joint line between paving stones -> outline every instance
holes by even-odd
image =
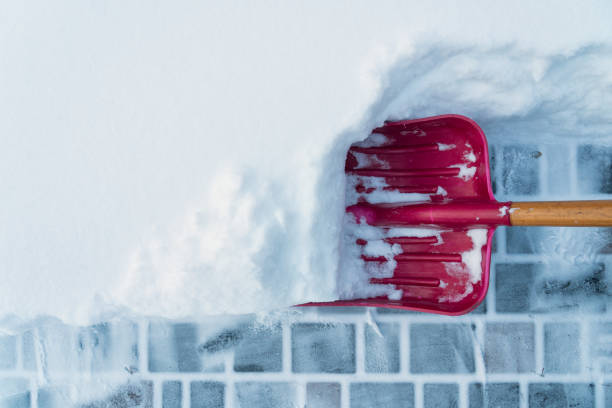
[[[15,337],[16,345],[15,343],[16,363],[15,367],[17,370],[21,370],[24,368],[23,363],[23,348],[22,346],[23,338],[22,334],[20,334],[16,336]]]
[[[281,323],[282,343],[282,372],[286,374],[290,374],[292,369],[292,365],[291,361],[292,359],[291,342],[291,326],[285,322]]]
[[[544,358],[543,353],[544,342],[543,327],[542,323],[540,319],[534,319],[534,347],[535,369],[536,373],[540,373],[544,374]]]
[[[138,321],[138,362],[139,370],[142,374],[148,372],[148,330],[149,322],[145,320]]]
[[[33,408],[37,408],[38,406],[38,388],[37,381],[34,379],[30,379],[29,383],[30,399],[30,407]]]
[[[595,394],[594,396],[595,408],[606,408],[605,405],[605,400],[604,387],[603,383],[599,382],[595,382]]]
[[[304,380],[305,381],[298,381],[295,386],[296,388],[296,398],[297,406],[300,407],[306,407],[306,385],[308,381]]]
[[[349,386],[350,382],[347,380],[343,380],[340,382],[341,386],[341,408],[350,408],[350,391]]]
[[[399,347],[400,369],[400,375],[408,375],[410,368],[410,328],[408,323],[406,319],[401,319],[399,323],[400,330]]]
[[[225,366],[226,370],[225,372],[226,376],[225,385],[225,399],[224,397],[225,404],[225,408],[233,408],[234,404],[235,385],[234,376],[235,355],[235,351],[230,352],[232,353],[227,353],[225,357]]]
[[[486,369],[484,359],[484,322],[478,321],[473,323],[476,325],[476,332],[473,333],[474,336],[473,347],[475,359],[475,375],[483,384],[486,380]]]
[[[580,355],[580,373],[584,375],[588,373],[587,361],[592,361],[589,350],[591,345],[588,340],[591,338],[591,322],[582,320],[579,323],[580,334],[579,339],[580,345],[579,349]]]
[[[366,321],[356,322],[354,328],[355,326],[355,354],[356,374],[360,374],[365,373],[365,368],[364,370],[365,362],[365,357],[366,359],[364,348],[365,350],[365,325],[370,323],[367,320]]]
[[[189,380],[183,377],[181,380],[181,402],[182,400],[181,407],[184,408],[189,408],[191,405],[190,397],[191,391],[191,380]]]
[[[224,400],[225,408],[233,408],[234,404],[235,388],[235,382],[233,379],[229,379],[225,381],[224,393],[225,391]]]
[[[414,393],[415,407],[418,408],[423,408],[424,406],[424,392],[423,388],[424,382],[419,379],[415,379],[417,380],[413,381]]]
[[[463,383],[459,383],[458,388],[459,386],[458,394],[459,392],[458,399],[458,408],[469,408],[468,391],[469,383],[465,382],[461,382]]]
[[[163,402],[162,398],[163,382],[158,380],[153,380],[153,407],[156,408],[162,408],[162,402]]]
[[[519,408],[528,408],[529,402],[529,390],[528,383],[526,380],[522,379],[520,380],[519,381]]]

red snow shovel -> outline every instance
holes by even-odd
[[[387,244],[397,244],[402,251],[394,256],[395,266],[392,276],[371,278],[370,284],[391,285],[400,295],[391,299],[387,296],[307,304],[314,306],[367,306],[403,309],[449,315],[465,314],[477,307],[484,298],[488,288],[492,237],[497,226],[612,226],[612,201],[522,202],[497,202],[492,192],[487,144],[484,133],[474,121],[461,115],[444,115],[420,119],[389,122],[371,132],[377,137],[352,145],[347,154],[345,172],[352,182],[349,186],[358,199],[346,209],[359,222],[387,230],[407,227],[420,229],[418,234],[386,237]],[[360,256],[365,263],[386,263],[389,258],[364,255]],[[357,239],[355,244],[365,248],[367,240]],[[380,197],[392,197],[389,202],[381,201]]]

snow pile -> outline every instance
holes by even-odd
[[[89,4],[75,5],[70,14],[51,4],[25,10],[17,3],[2,14],[3,62],[1,66],[0,107],[6,116],[0,123],[1,208],[0,215],[0,316],[14,314],[29,319],[45,313],[73,322],[86,323],[109,311],[182,318],[221,313],[241,313],[283,307],[309,300],[328,300],[337,296],[335,276],[340,264],[341,232],[345,201],[344,160],[347,148],[385,120],[421,117],[446,113],[465,114],[478,122],[491,140],[511,138],[553,143],[584,136],[606,138],[612,134],[612,52],[605,46],[579,47],[586,42],[605,37],[609,26],[597,13],[585,15],[592,23],[570,31],[577,14],[555,16],[546,32],[527,30],[515,21],[541,28],[537,13],[522,12],[510,19],[506,5],[485,16],[448,5],[448,14],[417,4],[343,7],[328,14],[309,4],[297,12],[289,5],[264,6],[245,12],[212,5],[165,9],[138,7],[100,10]],[[441,30],[456,43],[422,42],[418,34]],[[492,40],[478,43],[488,26]],[[520,45],[491,45],[517,38]],[[421,16],[408,25],[407,14]]]
[[[309,239],[311,220],[310,201],[300,200],[300,194],[274,178],[258,181],[255,170],[249,175],[230,171],[218,173],[212,181],[211,191],[206,201],[197,205],[175,229],[155,240],[147,243],[135,252],[119,289],[115,295],[114,303],[128,305],[131,310],[140,314],[176,317],[247,313],[278,308],[317,299],[334,300],[334,275],[327,270],[310,268],[309,250],[315,244]],[[292,179],[299,180],[300,169],[295,167]]]

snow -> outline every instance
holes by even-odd
[[[348,147],[385,121],[457,112],[475,119],[490,138],[505,138],[520,134],[548,143],[587,135],[604,138],[612,134],[611,51],[604,43],[612,36],[608,4],[596,2],[590,7],[569,2],[523,3],[515,8],[478,2],[444,3],[404,2],[315,4],[265,3],[254,5],[227,3],[146,4],[139,1],[117,7],[104,3],[4,3],[0,15],[0,110],[0,197],[0,318],[11,315],[26,321],[45,314],[82,325],[117,313],[181,318],[269,310],[307,301],[337,298],[336,273],[342,260],[341,230],[344,211],[344,156]],[[459,176],[473,177],[466,165]]]
[[[482,277],[482,248],[487,244],[488,234],[488,229],[481,229],[475,228],[467,231],[467,236],[472,240],[472,246],[470,250],[461,253],[461,261],[466,267],[469,272],[469,280],[462,293],[458,293],[449,291],[439,298],[439,302],[458,302],[473,292],[473,285],[481,281]],[[450,273],[453,273],[456,266],[450,262],[444,265]],[[441,280],[440,287],[445,288],[448,284]],[[459,269],[461,272],[463,269]]]
[[[382,134],[376,133],[371,133],[368,137],[361,141],[358,141],[353,144],[356,146],[365,148],[372,147],[376,147],[384,145],[388,140],[386,136]]]
[[[397,292],[402,292],[395,289],[393,285],[377,285],[368,283],[371,277],[382,278],[387,278],[392,276],[397,263],[393,258],[402,251],[400,245],[387,243],[383,240],[389,237],[388,232],[380,228],[370,226],[361,221],[357,222],[351,215],[346,215],[344,219],[340,262],[337,279],[337,291],[339,299],[349,299],[364,298],[387,295],[391,298],[397,297]],[[367,256],[385,258],[386,262],[365,262],[361,257],[362,253]],[[355,243],[359,238],[368,242],[363,249]]]
[[[401,299],[402,290],[397,290],[393,285],[371,284],[369,281],[371,277],[378,278],[388,278],[393,276],[393,272],[397,265],[395,256],[402,253],[401,245],[387,243],[385,239],[395,237],[436,237],[438,246],[442,241],[441,236],[442,230],[427,228],[390,228],[386,229],[368,225],[362,220],[356,222],[351,215],[344,218],[340,263],[337,278],[337,294],[340,299],[358,299],[385,295],[391,300]],[[367,262],[362,259],[361,255],[374,258],[384,258],[384,262]],[[363,240],[367,243],[362,247],[355,243],[359,240]],[[480,267],[476,273],[480,276]]]
[[[499,208],[499,216],[502,217],[506,216],[508,214],[509,208],[508,206],[503,206]]]
[[[449,144],[437,143],[438,149],[440,151],[444,151],[453,149],[457,146],[453,144]]]
[[[388,185],[383,177],[357,176],[348,175],[346,178],[346,206],[358,203],[360,199],[367,197],[367,201],[372,204],[383,203],[420,202],[431,201],[430,194],[415,193],[403,193],[396,190],[384,190]],[[366,189],[363,193],[356,190],[356,186],[362,186]],[[444,194],[445,190],[439,186],[436,194]]]
[[[487,242],[487,229],[472,229],[467,232],[467,235],[471,238],[473,247],[470,251],[463,252],[461,255],[462,262],[466,265],[470,273],[470,283],[476,283],[480,281],[482,276],[482,249]]]
[[[476,157],[472,149],[469,152],[465,153],[464,158],[467,161],[472,163],[476,162]],[[468,144],[466,144],[467,147],[471,149],[471,146]]]
[[[375,166],[382,169],[389,168],[389,164],[380,159],[376,155],[372,155],[356,152],[355,151],[354,155],[357,160],[358,164],[355,168],[360,169],[369,168]]]
[[[33,325],[35,329],[20,336],[17,351],[33,340],[39,367],[34,380],[23,380],[23,391],[71,380],[71,396],[80,400],[102,397],[116,383],[127,380],[131,373],[101,378],[87,367],[123,370],[134,354],[131,317],[142,315],[208,321],[214,331],[235,320],[218,314],[266,311],[308,301],[382,294],[396,300],[403,294],[389,286],[372,287],[355,270],[363,267],[358,256],[347,251],[342,231],[345,201],[344,158],[347,148],[387,120],[453,113],[468,115],[480,125],[491,142],[516,141],[554,146],[579,143],[584,137],[612,145],[612,64],[610,6],[607,2],[524,1],[512,6],[481,1],[399,2],[231,2],[78,2],[62,0],[53,2],[3,2],[0,6],[0,275],[0,335]],[[527,235],[529,246],[554,258],[543,279],[584,282],[610,238],[605,230],[553,229]],[[384,237],[440,235],[439,231],[412,228],[391,229],[381,233],[355,223],[351,234],[368,238],[367,252],[390,258],[389,265],[368,272],[386,276],[397,248],[384,242]],[[97,328],[76,328],[63,323],[88,324],[113,318],[107,329],[111,344],[101,355]],[[177,350],[170,335],[160,349],[151,348],[143,363],[166,359]],[[581,199],[567,192],[568,178],[558,177],[558,184],[543,192],[553,199]],[[350,325],[339,325],[333,334],[314,338],[348,351],[342,330]],[[384,135],[371,135],[363,148],[385,144]],[[566,168],[571,158],[548,164],[550,178],[557,176],[552,167]],[[478,252],[463,253],[463,262],[478,265]],[[418,196],[386,196],[384,200],[428,200]],[[496,196],[501,201],[516,198],[501,191]],[[7,378],[3,389],[12,394],[12,378]],[[382,179],[372,180],[371,187],[383,190]],[[483,234],[475,231],[474,246],[481,245]],[[594,357],[579,364],[597,367]],[[471,177],[468,163],[459,176]],[[555,347],[569,341],[557,336]],[[277,323],[273,312],[263,316]],[[525,164],[516,158],[516,169]]]
[[[448,196],[448,193],[445,189],[440,186],[438,186],[436,193],[436,195],[444,196],[444,197]]]
[[[468,165],[464,164],[461,164],[457,165],[450,166],[448,167],[454,168],[458,168],[460,169],[458,175],[457,173],[457,177],[461,178],[466,181],[469,180],[474,177],[477,168],[475,166],[469,167]]]

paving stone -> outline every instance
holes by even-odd
[[[215,382],[193,381],[190,385],[190,404],[191,408],[224,408],[225,386],[222,382]]]
[[[597,252],[600,254],[612,254],[612,228],[596,228],[597,231],[600,235],[605,243],[605,244],[601,246],[599,250]]]
[[[73,405],[69,389],[60,387],[46,387],[38,389],[37,396],[38,408],[60,408],[69,407]]]
[[[292,354],[292,368],[295,373],[313,373],[317,372],[328,373],[355,373],[355,329],[353,324],[338,324],[334,325],[318,323],[299,323],[291,326]]]
[[[532,323],[487,323],[485,330],[485,364],[487,372],[494,373],[516,373],[533,372],[535,365],[534,342],[534,327]]]
[[[541,383],[533,383],[529,385],[529,408],[564,408],[568,407],[577,408],[594,408],[595,404],[594,393],[594,388],[593,384]]]
[[[539,248],[539,240],[537,240],[535,230],[541,227],[527,227],[515,226],[511,228],[506,228],[502,231],[506,234],[506,252],[509,254],[534,254]]]
[[[545,373],[579,373],[581,364],[580,357],[580,346],[579,342],[580,336],[580,326],[576,323],[546,323],[544,326],[544,367]]]
[[[76,337],[77,328],[55,321],[42,323],[35,332],[31,332],[32,349],[28,349],[24,350],[25,359],[24,364],[27,369],[36,369],[36,358],[37,354],[33,347],[34,343],[44,350],[45,360],[45,369],[49,372],[56,373],[75,372],[84,368],[79,365],[79,359],[80,353]],[[24,339],[28,339],[27,335]]]
[[[306,408],[340,408],[341,404],[341,385],[338,383],[308,383],[306,391]]]
[[[415,323],[410,326],[410,370],[414,373],[473,373],[475,368],[471,328],[466,324],[453,324]]]
[[[242,326],[234,327],[227,328],[211,336],[205,338],[203,342],[199,345],[198,350],[202,353],[209,355],[226,352],[234,349],[243,339],[245,332],[243,325]]]
[[[208,363],[205,358],[205,354],[201,349],[201,336],[199,327],[191,323],[178,323],[172,324],[164,322],[152,322],[149,326],[149,370],[153,372],[220,372],[224,370],[224,366],[222,360],[210,360],[214,363]]]
[[[518,383],[488,383],[485,385],[484,396],[485,407],[513,408],[519,408],[520,404],[520,387]]]
[[[202,370],[202,366],[200,356],[198,352],[199,339],[198,336],[197,327],[193,324],[185,323],[173,324],[173,335],[178,367],[178,371],[183,372],[197,372]]]
[[[244,382],[235,384],[236,395],[235,406],[242,408],[293,408],[297,406],[295,386],[293,384],[284,382]]]
[[[520,404],[520,388],[518,383],[486,383],[483,390],[483,385],[479,383],[472,383],[469,387],[469,408],[519,408]]]
[[[607,294],[607,287],[605,265],[600,263],[580,265],[571,265],[554,263],[546,264],[517,263],[519,264],[502,263],[495,266],[496,311],[500,313],[543,313],[574,310],[584,312],[600,313],[606,310]],[[561,279],[557,276],[570,277]]]
[[[496,311],[500,313],[521,313],[528,312],[530,308],[530,301],[533,291],[533,284],[535,272],[535,266],[532,264],[513,264],[501,263],[495,265],[495,292],[496,290],[495,305]]]
[[[121,386],[111,393],[111,395],[103,399],[86,404],[80,406],[83,408],[112,408],[119,407],[142,408],[153,408],[153,384],[149,380],[136,383],[129,383]]]
[[[578,183],[579,191],[583,193],[597,193],[612,194],[612,147],[608,146],[585,145],[578,147],[578,179],[581,181]]]
[[[253,324],[253,316],[243,316],[241,323],[237,323],[234,319],[229,319],[231,325],[227,326],[228,322],[226,317],[221,316],[218,321],[199,326],[198,335],[200,339],[197,351],[201,355],[202,370],[209,372],[222,372],[224,369],[224,362],[226,354],[234,352],[239,348],[238,353],[239,361],[241,358],[243,347],[248,347],[244,343],[250,340],[261,342],[261,336],[257,335],[257,329]],[[270,328],[270,333],[274,333],[278,334],[278,328],[274,329]],[[245,361],[245,368],[249,369],[249,363]],[[260,366],[259,369],[269,369],[265,366]],[[272,359],[268,364],[276,364]],[[253,365],[250,369],[258,368]],[[272,342],[276,345],[276,339]],[[261,361],[260,356],[256,360]]]
[[[23,333],[22,336],[22,343],[23,365],[24,369],[30,371],[37,371],[37,361],[35,347],[34,337],[34,333],[30,330]]]
[[[502,186],[505,194],[533,195],[538,193],[540,189],[539,184],[539,171],[538,150],[536,146],[532,145],[515,145],[513,146],[504,146],[502,149]]]
[[[282,370],[282,329],[280,325],[261,327],[251,325],[245,328],[242,337],[235,347],[234,356],[234,371],[239,372],[277,372]]]
[[[164,381],[162,385],[162,408],[181,408],[182,394],[182,383],[179,381]]]
[[[77,348],[78,354],[77,358],[80,364],[88,361],[88,366],[80,366],[80,369],[87,372],[96,371],[124,371],[135,372],[138,368],[138,328],[137,324],[127,321],[120,321],[112,323],[102,323],[78,330],[77,335]]]
[[[535,293],[531,300],[530,309],[535,312],[544,312],[559,311],[568,312],[573,311],[597,313],[605,312],[608,298],[608,287],[607,283],[605,265],[600,263],[570,266],[565,264],[560,265],[552,264],[540,266],[541,270],[536,277],[534,284]],[[557,276],[567,276],[570,278],[561,278]]]
[[[365,382],[363,383],[352,383],[350,386],[350,408],[368,408],[372,407],[381,408],[395,408],[399,407],[406,408],[410,408],[414,407],[414,386],[410,383],[383,383]]]
[[[481,383],[471,383],[468,388],[469,408],[485,408],[484,401],[483,388]]]
[[[456,408],[458,407],[459,392],[459,388],[457,384],[424,384],[424,408],[437,408],[441,407]]]
[[[0,335],[0,370],[6,370],[15,368],[16,364],[16,336]]]
[[[395,323],[378,323],[373,327],[367,323],[364,330],[365,336],[365,368],[366,372],[379,373],[395,373],[399,372],[400,363],[399,358],[399,324]]]
[[[29,381],[21,378],[0,378],[0,408],[30,408],[31,398],[29,387]]]
[[[570,169],[573,167],[571,162],[575,159],[569,150],[567,145],[561,143],[554,145],[546,145],[544,153],[547,157],[546,165],[548,174],[547,187],[549,195],[567,195],[568,189],[568,185],[567,180],[570,180]]]
[[[487,309],[486,302],[484,299],[475,309],[468,313],[468,315],[470,314],[479,315],[486,314]]]
[[[510,254],[530,254],[549,253],[550,249],[547,245],[549,244],[547,237],[553,236],[558,232],[555,228],[549,227],[527,227],[516,226],[504,229],[506,236],[506,252]]]
[[[590,359],[590,364],[600,364],[602,373],[607,374],[612,373],[612,365],[608,363],[609,360],[612,356],[612,322],[608,321],[597,321],[590,324],[590,336],[589,343],[590,349],[589,353]]]
[[[604,407],[612,407],[612,384],[608,383],[607,383],[603,385],[604,391]]]
[[[136,324],[128,321],[118,320],[112,323],[104,323],[87,327],[79,327],[67,325],[57,321],[48,321],[38,326],[36,330],[27,331],[22,335],[23,365],[26,370],[37,370],[39,365],[38,359],[41,354],[38,350],[44,350],[44,362],[45,368],[49,373],[78,372],[85,372],[90,373],[100,371],[128,372],[133,373],[138,370],[138,330]]]
[[[174,337],[174,328],[172,324],[157,322],[153,322],[149,324],[148,347],[148,355],[149,371],[156,372],[174,372],[179,371],[178,353],[175,346]],[[197,341],[193,338],[192,351],[192,355],[197,355]],[[188,354],[184,350],[182,354],[184,356]],[[186,346],[184,339],[181,345]],[[185,367],[184,361],[180,367]]]

